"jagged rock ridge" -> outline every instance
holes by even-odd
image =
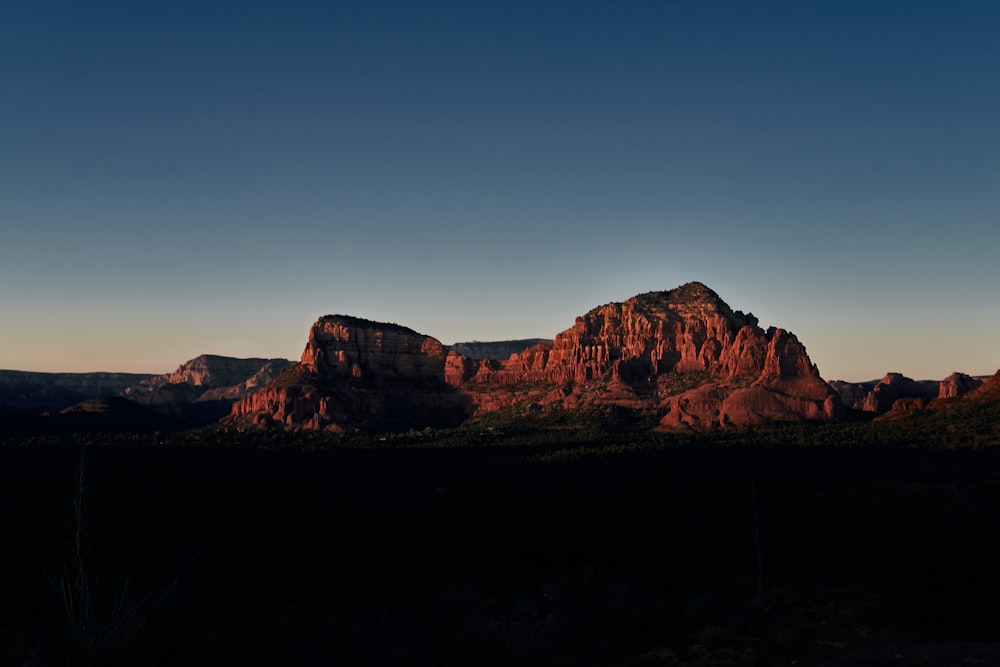
[[[278,423],[290,428],[346,428],[371,425],[391,418],[408,422],[446,415],[452,420],[509,408],[592,410],[615,406],[655,419],[661,428],[710,428],[806,419],[827,420],[837,419],[842,408],[838,395],[822,379],[795,335],[778,328],[761,329],[754,316],[730,309],[716,293],[700,283],[690,283],[670,291],[652,292],[595,308],[548,344],[538,344],[503,360],[471,358],[445,347],[437,340],[403,327],[342,316],[323,316],[313,326],[299,365],[267,388],[254,392],[234,405],[233,415],[260,424]]]
[[[548,345],[551,341],[540,338],[533,338],[531,339],[523,339],[485,342],[481,341],[460,342],[449,346],[449,350],[468,358],[498,360],[508,359],[511,355],[521,353],[529,348],[539,345]]]
[[[172,373],[150,377],[123,390],[121,396],[141,405],[150,407],[161,414],[171,416],[192,424],[206,424],[217,420],[229,414],[233,402],[274,381],[282,370],[293,363],[287,359],[237,358],[205,354],[183,363]]]
[[[479,386],[473,395],[480,409],[489,411],[528,399],[543,405],[582,409],[613,405],[656,414],[661,427],[709,428],[720,425],[747,425],[799,419],[833,419],[838,415],[839,402],[820,377],[795,336],[781,329],[761,330],[755,316],[732,310],[716,293],[700,283],[690,283],[670,291],[645,293],[624,301],[598,307],[576,320],[573,327],[557,335],[551,347],[539,346],[501,363],[482,362],[473,370],[461,359],[449,359],[449,381],[462,386]],[[519,385],[526,382],[542,385],[525,396]]]
[[[889,372],[881,380],[858,383],[834,380],[829,383],[838,394],[845,406],[851,409],[880,416],[892,411],[896,413],[911,412],[921,409],[936,400],[955,398],[967,394],[982,385],[986,377],[977,377],[957,372],[953,373],[943,380],[914,380],[900,373]]]
[[[326,315],[313,324],[299,364],[289,369],[267,388],[252,393],[233,405],[233,415],[251,416],[256,425],[282,425],[289,428],[342,430],[353,427],[389,430],[428,425],[437,426],[454,425],[470,413],[469,400],[444,382],[446,350],[438,340],[397,324],[380,323],[344,315]]]
[[[183,393],[189,401],[237,399],[271,382],[283,368],[291,365],[291,361],[284,359],[238,358],[205,354],[181,364],[174,372],[150,377],[130,386],[121,392],[122,396],[141,404],[155,403],[166,388],[173,394]]]

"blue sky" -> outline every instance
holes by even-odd
[[[298,358],[311,322],[324,313],[344,313],[407,325],[446,342],[552,336],[595,305],[700,279],[731,305],[799,335],[824,377],[863,380],[891,371],[933,379],[957,370],[982,375],[1000,368],[998,288],[1000,228],[1000,4],[992,2],[669,2],[69,2],[13,0],[0,7],[0,368],[58,371],[121,370],[164,372],[201,353]]]

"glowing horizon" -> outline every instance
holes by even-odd
[[[986,376],[1000,367],[997,302],[1000,201],[1000,88],[1000,6],[977,2],[845,3],[821,7],[776,2],[740,3],[696,3],[512,3],[496,8],[465,3],[340,3],[302,7],[266,2],[92,8],[71,1],[0,8],[0,67],[5,83],[0,150],[0,369],[166,373],[199,354],[299,359],[310,323],[331,311],[402,324],[447,343],[553,336],[595,305],[699,279],[731,306],[798,335],[825,379],[871,380],[893,370],[917,379],[940,379],[954,371]]]

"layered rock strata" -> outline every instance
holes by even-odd
[[[287,359],[237,358],[214,355],[202,355],[180,365],[174,372],[148,378],[123,390],[121,396],[160,413],[193,425],[207,424],[219,420],[230,413],[233,402],[272,382],[282,370],[293,363]]]
[[[225,400],[234,400],[268,384],[275,379],[280,371],[293,363],[285,359],[237,358],[214,355],[201,355],[182,364],[172,373],[148,377],[122,391],[122,396],[140,404],[153,405],[162,402],[182,399],[189,402]]]
[[[511,355],[520,353],[529,348],[541,344],[546,345],[552,342],[546,339],[534,338],[530,339],[524,339],[484,342],[480,341],[460,342],[449,346],[449,350],[468,358],[495,360],[501,360],[508,359]]]
[[[556,408],[584,412],[615,406],[653,419],[664,429],[759,425],[779,421],[836,420],[842,408],[838,395],[822,379],[797,338],[782,328],[761,329],[755,316],[730,309],[714,292],[700,283],[691,283],[667,292],[652,292],[593,309],[550,343],[535,345],[501,360],[473,358],[445,348],[438,340],[403,327],[342,316],[327,316],[314,323],[300,363],[271,386],[248,395],[234,406],[233,415],[260,424],[280,424],[289,428],[353,428],[392,422],[419,424],[423,421],[456,422],[466,417],[507,408],[528,408],[537,414]]]
[[[974,390],[983,383],[984,378],[971,376],[963,373],[953,373],[943,380],[914,380],[899,373],[890,372],[878,381],[855,383],[840,381],[831,381],[830,385],[838,394],[846,407],[880,416],[892,411],[909,413],[920,410],[935,400],[956,398]]]
[[[256,425],[280,425],[288,428],[321,429],[340,431],[350,428],[362,428],[391,430],[416,427],[453,425],[466,418],[471,411],[468,398],[444,382],[446,355],[445,347],[436,339],[395,324],[380,323],[343,315],[330,315],[321,318],[313,325],[299,364],[291,368],[267,388],[252,393],[233,405],[233,416],[250,417]]]
[[[501,362],[448,359],[448,381],[467,389],[480,410],[493,410],[531,398],[541,405],[580,409],[612,405],[656,414],[662,428],[692,427],[700,429],[729,425],[742,426],[803,419],[831,420],[839,416],[840,402],[809,360],[804,347],[795,336],[779,328],[761,329],[755,316],[730,309],[714,292],[700,283],[690,283],[671,291],[645,293],[621,303],[605,304],[578,318],[573,327],[557,335],[551,346],[536,346]],[[525,390],[524,384],[539,386],[533,392]]]

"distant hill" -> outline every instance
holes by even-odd
[[[181,364],[174,372],[148,378],[123,390],[121,396],[160,413],[193,425],[201,425],[216,421],[228,414],[234,401],[267,384],[292,362],[285,359],[237,358],[205,354]]]
[[[0,411],[0,437],[19,436],[64,435],[79,433],[149,433],[174,431],[189,427],[187,423],[172,417],[158,413],[121,397],[106,396],[86,400],[60,410],[41,413]]]
[[[77,432],[144,432],[174,430],[211,423],[228,415],[234,401],[267,384],[293,362],[283,359],[241,359],[216,355],[202,355],[179,366],[174,372],[160,375],[117,373],[44,373],[16,371],[0,371],[0,434],[53,434]]]
[[[127,387],[139,384],[155,376],[148,374],[98,372],[84,373],[58,373],[0,370],[0,410],[37,412],[62,409],[85,400],[102,396],[114,396],[123,392]]]
[[[542,344],[550,344],[552,340],[540,338],[486,342],[477,341],[456,343],[450,346],[450,350],[456,353],[472,359],[504,360],[514,354],[522,352],[528,348]]]
[[[988,376],[972,376],[956,372],[941,380],[914,380],[899,373],[890,372],[879,380],[858,383],[835,380],[829,382],[847,408],[877,416],[891,412],[898,401],[905,401],[906,409],[911,411],[936,400],[953,398],[964,395],[975,390],[982,385]]]

